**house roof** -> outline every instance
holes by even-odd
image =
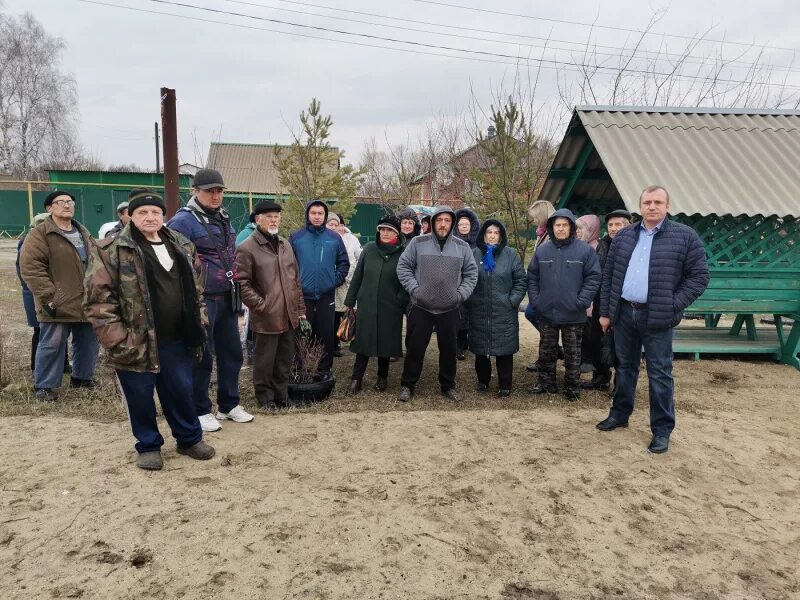
[[[210,145],[208,159],[206,166],[220,171],[228,189],[235,191],[275,194],[281,194],[285,192],[284,188],[280,186],[278,173],[274,163],[276,148],[278,153],[282,156],[289,151],[289,147],[269,144],[248,144],[212,142]]]
[[[290,151],[290,146],[270,144],[254,144],[211,142],[209,150],[208,160],[206,166],[220,171],[227,187],[230,191],[248,192],[279,195],[287,194],[287,190],[279,184],[279,175],[274,162],[276,150],[280,157],[286,157]]]
[[[578,106],[575,111],[539,198],[563,206],[577,199],[623,203],[630,211],[637,211],[640,192],[646,185],[661,184],[670,192],[671,213],[793,216],[799,213],[800,179],[797,175],[797,166],[800,161],[800,113],[791,111],[738,109],[623,107]]]

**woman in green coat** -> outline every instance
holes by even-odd
[[[396,267],[405,246],[399,219],[393,215],[388,215],[380,219],[377,228],[378,238],[364,247],[355,270],[344,304],[348,310],[356,306],[356,320],[355,337],[350,347],[356,355],[348,394],[356,394],[362,390],[362,382],[370,357],[378,357],[378,376],[373,389],[380,391],[386,390],[390,358],[402,356],[402,320],[409,297],[397,278]]]

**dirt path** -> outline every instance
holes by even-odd
[[[682,598],[798,599],[800,456],[796,401],[769,415],[770,398],[748,402],[739,397],[725,410],[681,415],[670,453],[656,457],[643,451],[649,439],[645,411],[637,411],[629,430],[600,435],[593,426],[600,415],[594,409],[548,408],[524,411],[496,410],[445,412],[262,415],[252,425],[229,425],[209,438],[220,454],[208,464],[178,456],[168,443],[165,472],[145,473],[135,468],[129,431],[124,423],[100,424],[73,419],[7,417],[0,420],[0,443],[3,517],[0,522],[0,598],[177,598]]]

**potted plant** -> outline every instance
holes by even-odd
[[[319,373],[319,364],[323,357],[325,352],[324,346],[313,335],[297,333],[295,348],[295,359],[288,385],[288,398],[294,405],[303,404],[323,400],[330,396],[335,386],[335,377],[331,376],[322,379]]]

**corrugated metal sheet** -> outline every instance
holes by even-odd
[[[585,198],[600,192],[609,198],[618,195],[629,210],[636,211],[641,190],[651,184],[663,185],[670,193],[672,213],[699,214],[800,215],[800,178],[797,173],[800,162],[800,114],[784,111],[715,111],[708,109],[606,108],[578,107],[570,125],[571,135],[566,135],[552,168],[574,168],[587,139],[576,130],[582,126],[596,148],[597,155],[591,158],[589,168],[596,168],[598,157],[615,184],[598,191],[596,182],[580,182],[574,193]],[[557,203],[565,181],[549,178],[540,197]]]
[[[285,194],[285,189],[280,185],[278,174],[274,164],[276,146],[259,144],[211,143],[209,151],[207,167],[217,169],[222,175],[228,189],[235,191],[271,194]],[[278,145],[277,150],[282,156],[289,151],[288,147]]]

